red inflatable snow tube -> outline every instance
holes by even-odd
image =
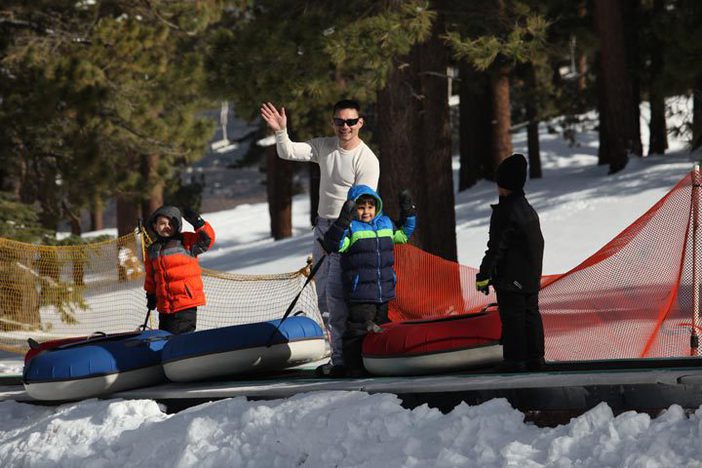
[[[367,334],[363,343],[363,357],[366,370],[377,375],[403,375],[436,373],[495,364],[502,359],[502,348],[499,342],[501,335],[501,323],[497,309],[493,308],[476,314],[445,317],[440,319],[391,323],[382,326],[384,332]]]

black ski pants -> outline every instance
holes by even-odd
[[[186,309],[173,313],[167,314],[159,313],[159,329],[167,331],[173,334],[180,334],[195,331],[196,327],[196,315],[197,307],[191,307],[193,308]]]
[[[518,362],[537,361],[543,359],[545,351],[543,325],[538,303],[538,293],[527,294],[501,290],[496,290],[502,327],[503,357],[506,362]]]
[[[363,370],[362,351],[362,345],[363,339],[368,332],[373,329],[373,325],[380,325],[389,322],[388,315],[388,302],[383,303],[349,303],[349,312],[346,324],[346,330],[343,336],[342,340],[344,364],[348,370]]]

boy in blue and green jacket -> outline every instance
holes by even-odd
[[[361,352],[363,338],[369,331],[377,329],[379,324],[388,322],[388,302],[395,297],[394,244],[407,242],[416,226],[416,210],[409,192],[405,190],[400,195],[400,214],[399,229],[382,210],[382,199],[374,190],[365,185],[355,185],[350,190],[340,215],[325,234],[324,243],[328,251],[341,253],[342,276],[349,312],[343,337],[344,373],[349,376],[360,376],[364,374]]]

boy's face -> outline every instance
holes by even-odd
[[[375,200],[366,198],[357,201],[356,207],[357,211],[358,219],[363,222],[369,222],[376,216],[376,211]]]
[[[153,226],[154,231],[160,236],[165,238],[173,236],[175,232],[174,226],[172,224],[171,219],[165,216],[158,216],[156,220],[154,221]]]

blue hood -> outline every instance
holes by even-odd
[[[347,200],[352,200],[356,202],[358,198],[364,195],[372,196],[376,201],[376,212],[375,219],[382,214],[383,203],[380,197],[373,189],[366,185],[353,185],[349,191],[347,196]]]

